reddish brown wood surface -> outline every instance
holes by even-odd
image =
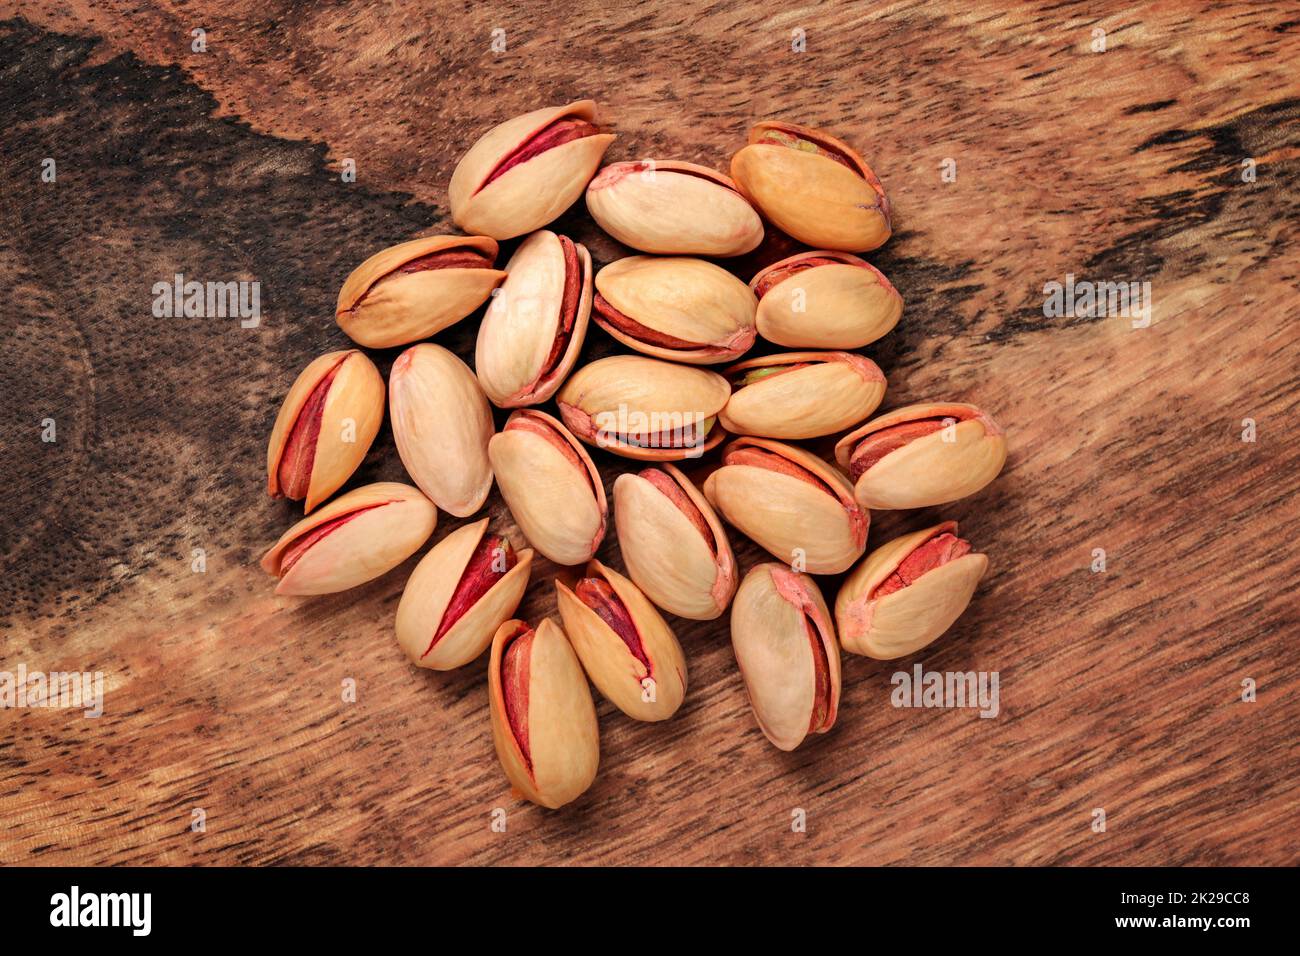
[[[106,712],[0,709],[0,863],[558,863],[1295,864],[1297,793],[1296,419],[1300,333],[1295,249],[1300,238],[1300,17],[1289,3],[1054,4],[1008,12],[971,4],[412,3],[408,7],[274,3],[1,3],[0,286],[4,301],[0,669],[103,671]],[[827,128],[857,146],[880,174],[897,212],[894,240],[871,256],[908,302],[900,327],[867,351],[889,374],[886,408],[936,398],[984,405],[1009,432],[1012,458],[992,487],[949,508],[875,516],[872,542],[951,516],[992,561],[971,609],[940,643],[896,664],[846,656],[842,712],[835,730],[786,755],[771,748],[753,724],[724,626],[675,621],[691,665],[688,700],[668,724],[635,724],[601,701],[602,767],[593,789],[560,813],[514,801],[491,749],[483,660],[446,675],[412,668],[391,637],[395,606],[414,561],[357,591],[311,600],[277,598],[255,562],[296,513],[264,496],[264,445],[280,399],[310,357],[347,343],[331,317],[339,283],[371,251],[418,234],[450,230],[445,188],[456,159],[486,127],[527,109],[589,95],[619,135],[607,158],[673,157],[723,168],[754,120],[778,117]],[[154,319],[151,286],[179,272],[203,280],[258,279],[266,316],[257,330],[226,319]],[[929,670],[999,672],[1001,713],[891,707],[891,674],[917,663]],[[1150,281],[1156,306],[1148,329],[1124,318],[1044,318],[1043,285],[1070,275],[1096,281]],[[604,264],[622,253],[578,209],[559,222]],[[404,477],[386,426],[354,482]],[[552,566],[541,561],[522,610],[530,619],[553,613]],[[437,338],[469,357],[475,318]],[[754,545],[734,537],[743,568],[761,559]],[[607,485],[626,463],[598,454]],[[40,181],[45,157],[57,160],[57,183]],[[613,350],[593,328],[587,356]],[[345,158],[357,161],[357,183],[338,179]],[[207,29],[207,53],[191,52],[196,27]],[[206,574],[191,571],[193,548],[207,552]],[[57,443],[40,441],[45,418],[57,422]],[[621,568],[612,534],[599,557]],[[491,830],[494,808],[507,810],[506,833]],[[807,832],[791,832],[794,810],[807,811]],[[511,527],[496,492],[489,513]]]

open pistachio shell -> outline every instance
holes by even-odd
[[[751,128],[749,144],[732,157],[731,174],[739,188],[776,227],[800,242],[815,248],[852,252],[869,251],[882,245],[891,235],[890,207],[879,180],[861,157],[842,141],[818,130],[783,122],[762,122]]]
[[[525,238],[507,264],[508,277],[491,302],[479,329],[475,357],[475,368],[485,394],[500,408],[539,404],[552,396],[573,367],[585,339],[592,303],[592,264],[587,248],[552,232],[542,229]]]
[[[473,373],[455,354],[440,346],[425,342],[406,350],[395,360],[390,376],[390,405],[393,434],[401,460],[415,483],[439,507],[457,517],[470,516],[482,506],[491,488],[493,475],[486,448],[494,430],[491,408]]]
[[[903,298],[885,276],[871,264],[846,252],[818,250],[799,254],[780,261],[759,272],[749,284],[759,298],[756,319],[758,333],[766,340],[785,347],[804,348],[857,349],[881,338],[896,326],[903,310]]]
[[[621,552],[631,578],[655,604],[672,614],[694,620],[712,620],[720,616],[730,602],[737,585],[737,567],[725,530],[709,502],[677,468],[667,463],[636,473],[625,473],[616,478],[613,489],[615,521]]]
[[[886,389],[885,376],[874,362],[858,354],[834,351],[782,353],[748,360],[723,370],[735,389],[718,418],[729,433],[785,439],[804,439],[833,434],[863,421],[880,404]]]
[[[1008,453],[1002,429],[988,415],[972,405],[957,403],[923,403],[894,410],[873,420],[844,436],[835,447],[836,460],[855,483],[855,498],[865,508],[888,510],[917,508],[949,503],[979,491],[1000,472]]]
[[[383,575],[411,555],[432,535],[438,514],[433,504],[413,487],[401,483],[383,482],[363,486],[335,499],[288,529],[260,561],[264,571],[280,579],[275,593],[285,595],[314,595],[343,591]]]
[[[592,100],[582,100],[563,106],[542,108],[506,121],[485,133],[462,158],[450,179],[449,198],[453,219],[465,232],[479,233],[503,240],[534,231],[556,219],[585,191],[614,135],[600,133],[595,126],[596,106]]]
[[[775,747],[785,751],[795,750],[809,733],[826,733],[836,721],[841,688],[840,653],[828,610],[814,579],[780,564],[766,563],[755,566],[746,575],[736,595],[731,614],[731,642],[759,728]]]
[[[373,363],[359,350],[341,350],[322,355],[309,364],[298,376],[278,412],[269,443],[267,459],[268,493],[274,498],[304,499],[304,510],[307,514],[344,484],[363,460],[382,422],[385,389],[383,379]]]
[[[616,261],[602,268],[596,276],[595,321],[617,340],[635,350],[654,357],[692,364],[711,364],[730,360],[746,352],[754,343],[756,298],[749,288],[729,272],[704,260],[686,257],[631,256]]]
[[[764,233],[760,217],[736,188],[731,179],[711,169],[687,162],[645,160],[614,163],[603,168],[587,187],[586,204],[592,216],[605,232],[626,245],[644,252],[669,255],[734,256],[750,252],[761,243]]]
[[[427,338],[468,316],[485,301],[507,274],[492,267],[498,250],[496,241],[485,236],[436,236],[404,242],[372,255],[349,275],[339,293],[335,317],[341,329],[356,343],[373,348],[388,348]]]
[[[687,666],[681,645],[656,608],[629,579],[594,560],[588,566],[586,576],[572,589],[556,579],[557,604],[566,632],[589,678],[603,695],[628,716],[638,720],[655,721],[666,719],[676,712],[684,697],[687,683]]]
[[[597,360],[575,371],[555,396],[565,423],[581,441],[625,457],[643,460],[678,460],[698,457],[721,442],[725,433],[716,426],[716,416],[731,395],[727,381],[717,373],[645,357],[622,355]]]
[[[493,638],[488,674],[490,715],[494,745],[501,765],[517,794],[538,805],[555,810],[580,796],[594,782],[599,762],[599,735],[594,704],[583,669],[563,630],[548,618],[533,629],[520,619],[503,622]]]
[[[524,535],[539,552],[559,565],[585,564],[594,554],[606,532],[608,505],[601,478],[589,455],[560,422],[536,409],[522,409],[513,413],[502,431],[490,439],[488,451],[502,495]]]
[[[497,628],[515,613],[527,585],[534,553],[530,548],[516,553],[505,538],[496,535],[484,536],[490,520],[486,518],[451,532],[422,558],[406,584],[396,615],[397,641],[415,665],[441,671],[459,667],[477,658],[488,647]]]
[[[873,550],[847,577],[835,601],[835,617],[844,650],[883,661],[904,657],[927,646],[944,633],[964,611],[988,565],[987,555],[971,552],[969,543],[957,538],[957,523],[950,521],[910,534],[900,536]]]
[[[743,437],[729,444],[723,454],[724,465],[705,479],[704,495],[728,522],[785,563],[813,574],[835,574],[845,571],[864,553],[870,515],[854,501],[852,488],[832,466],[800,448],[764,439]]]

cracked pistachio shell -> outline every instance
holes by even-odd
[[[452,531],[423,557],[408,580],[397,610],[395,627],[398,643],[414,664],[436,670],[449,670],[473,661],[487,649],[497,629],[515,613],[527,586],[534,552],[530,549],[518,551],[516,564],[502,575],[434,642],[446,612],[489,525],[488,518]]]
[[[735,389],[719,417],[723,427],[734,434],[786,439],[805,439],[838,433],[864,420],[879,406],[886,389],[885,376],[876,364],[865,357],[847,352],[790,352],[751,359],[728,368],[724,373],[733,381]]]
[[[755,315],[757,300],[749,287],[723,268],[698,258],[631,256],[610,263],[599,271],[594,282],[600,297],[595,304],[595,321],[617,340],[635,350],[656,358],[691,364],[710,364],[727,361],[747,352],[756,338]]]
[[[303,463],[310,475],[305,495],[304,510],[307,514],[343,485],[363,460],[382,422],[385,389],[382,377],[371,360],[358,350],[340,350],[322,355],[309,364],[295,380],[278,413],[269,442],[267,459],[268,491],[272,498],[289,496],[293,490],[282,485],[278,474],[287,455],[312,455],[310,463]],[[316,437],[309,451],[305,437],[302,443],[290,441],[302,416],[315,416],[318,425],[304,420],[301,427],[310,431],[314,426]],[[318,388],[324,389],[324,402],[312,402]]]
[[[633,582],[594,559],[587,568],[586,577],[605,581],[623,608],[639,642],[644,660],[634,654],[625,640],[609,623],[560,580],[555,581],[557,604],[565,631],[589,678],[603,696],[631,718],[646,721],[665,720],[677,711],[684,697],[687,685],[687,667],[683,651],[676,637],[653,605]]]
[[[585,341],[592,301],[592,264],[587,248],[573,242],[579,272],[576,305],[570,320],[569,332],[565,333],[565,306],[568,265],[561,237],[544,229],[527,236],[507,264],[507,278],[489,306],[479,329],[474,364],[485,394],[500,408],[538,404],[550,398],[571,370]],[[568,335],[559,356],[551,360],[559,337]]]
[[[338,497],[288,529],[260,561],[264,571],[280,579],[275,593],[285,595],[314,595],[343,591],[379,577],[405,560],[423,545],[435,528],[437,515],[436,507],[415,488],[402,483],[384,482],[363,486]]]
[[[897,409],[878,417],[843,437],[834,448],[838,464],[852,477],[854,452],[866,438],[887,428],[925,420],[951,420],[944,429],[919,437],[887,454],[855,479],[855,498],[865,508],[885,510],[919,508],[949,503],[979,491],[996,477],[1006,461],[1007,449],[1003,432],[992,418],[973,405],[957,403],[924,403]]]
[[[341,329],[356,343],[371,348],[388,348],[430,337],[475,312],[507,274],[494,268],[470,267],[429,268],[403,272],[403,266],[428,256],[466,251],[479,252],[491,264],[497,253],[497,242],[485,236],[436,236],[403,242],[369,257],[349,275],[339,293],[335,317]]]
[[[467,517],[482,507],[491,487],[493,475],[486,448],[494,430],[490,406],[473,373],[457,356],[441,346],[423,342],[404,351],[395,361],[390,376],[390,411],[395,442],[401,459],[412,479],[437,506],[457,517]]]
[[[865,161],[844,142],[818,130],[782,122],[762,122],[750,129],[749,144],[732,157],[731,175],[741,190],[780,231],[813,248],[853,252],[869,251],[882,245],[891,235],[890,207],[880,182]],[[828,152],[842,157],[844,163],[828,157]]]
[[[988,565],[987,555],[971,552],[928,571],[907,586],[875,599],[873,593],[917,547],[943,533],[957,534],[957,523],[951,521],[891,540],[872,551],[847,577],[835,601],[835,618],[844,650],[879,660],[893,660],[921,650],[942,635],[965,610]]]
[[[578,199],[592,178],[615,135],[599,133],[575,139],[544,150],[514,166],[484,186],[501,163],[556,122],[571,120],[595,124],[596,104],[588,99],[562,106],[542,108],[504,122],[485,133],[462,158],[453,173],[449,187],[449,197],[453,220],[466,232],[479,233],[502,240],[529,233],[553,221]]]
[[[894,328],[902,313],[903,299],[884,274],[857,256],[831,250],[818,250],[799,254],[780,261],[759,272],[749,284],[759,297],[756,318],[757,332],[766,340],[787,348],[858,349],[879,339]]]
[[[676,460],[699,457],[720,443],[725,435],[716,425],[716,416],[731,395],[727,380],[714,372],[641,356],[619,355],[594,361],[574,372],[555,396],[564,421],[580,440],[627,458],[643,460]]]
[[[841,687],[840,654],[828,609],[814,580],[781,564],[767,563],[755,566],[746,575],[736,595],[731,612],[731,641],[758,726],[773,745],[786,752],[796,749],[809,733],[826,733],[836,722]]]
[[[657,468],[681,493],[670,496],[641,474],[625,473],[616,478],[613,489],[615,520],[620,549],[631,578],[655,604],[672,614],[694,620],[714,620],[728,607],[737,585],[737,567],[725,530],[709,502],[677,468],[665,462]]]
[[[587,187],[586,204],[597,224],[619,242],[643,252],[668,255],[735,256],[750,252],[761,243],[764,233],[761,218],[728,177],[709,168],[686,162],[646,160],[614,163],[603,168]]]
[[[703,494],[728,522],[780,560],[814,574],[835,574],[845,571],[864,553],[870,514],[855,503],[851,486],[832,466],[801,448],[765,439],[743,437],[729,444],[723,454],[724,465],[706,478]],[[781,470],[750,464],[726,464],[733,454],[755,449],[777,456]]]
[[[591,559],[605,535],[608,510],[607,501],[600,475],[587,452],[557,419],[534,409],[522,409],[512,414],[503,431],[492,437],[488,450],[503,498],[528,542],[552,562],[567,566],[582,564]]]
[[[530,630],[524,621],[512,620],[500,625],[493,639],[489,670],[490,717],[494,744],[500,763],[516,794],[538,805],[555,810],[580,796],[594,782],[599,762],[599,734],[594,703],[583,669],[563,630],[550,619],[543,620],[532,633],[531,645],[513,673],[502,672],[510,643],[521,638],[520,629]],[[515,724],[510,721],[511,706],[517,708]]]

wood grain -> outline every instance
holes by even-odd
[[[1297,863],[1297,503],[1300,330],[1295,249],[1300,237],[1300,21],[1289,3],[1052,4],[1005,13],[983,4],[449,3],[385,5],[213,2],[2,2],[0,30],[0,290],[4,299],[0,669],[103,671],[107,711],[0,709],[0,863],[1280,864]],[[938,644],[899,663],[846,658],[841,718],[833,731],[783,755],[754,726],[722,622],[674,622],[689,656],[691,691],[668,724],[636,725],[601,701],[602,769],[594,787],[558,814],[513,801],[491,749],[483,661],[444,675],[409,666],[390,633],[397,600],[414,560],[361,590],[313,600],[277,599],[255,561],[296,514],[263,494],[264,445],[280,398],[311,356],[347,344],[331,317],[338,284],[369,252],[417,234],[450,230],[444,188],[458,155],[489,125],[539,104],[595,97],[619,136],[608,158],[674,157],[724,168],[753,121],[776,116],[827,128],[860,148],[882,178],[897,212],[894,240],[872,256],[908,303],[899,329],[867,351],[889,374],[888,408],[927,398],[970,401],[990,409],[1010,435],[1011,460],[990,489],[948,508],[873,517],[873,542],[950,516],[992,560],[972,608]],[[201,280],[258,279],[264,321],[153,318],[151,286],[179,272]],[[891,707],[891,674],[917,663],[929,670],[999,672],[1001,713]],[[1066,278],[1152,283],[1153,324],[1136,330],[1127,318],[1044,318],[1043,285]],[[404,476],[386,427],[353,484]],[[606,263],[622,251],[575,210],[558,223]],[[552,567],[542,561],[521,611],[533,619],[553,612]],[[473,318],[437,339],[469,358]],[[734,537],[742,568],[762,559],[754,545]],[[597,454],[607,487],[625,463]],[[488,509],[502,528],[513,524],[495,492]],[[43,158],[57,160],[57,182],[40,181]],[[588,356],[614,350],[593,328]],[[345,158],[357,161],[357,183],[339,181]],[[195,27],[207,30],[207,53],[190,50]],[[508,810],[506,833],[490,829],[495,807]],[[795,808],[807,811],[807,833],[790,831]],[[207,552],[206,574],[191,571],[193,548]],[[45,418],[56,420],[58,442],[40,441]],[[621,568],[612,536],[598,557]],[[1245,678],[1258,683],[1257,702],[1241,701]]]

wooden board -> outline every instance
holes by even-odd
[[[4,299],[0,670],[102,671],[105,715],[36,708],[0,710],[0,863],[1280,864],[1297,862],[1297,526],[1300,182],[1300,19],[1287,3],[1054,4],[1008,12],[971,4],[437,3],[385,6],[229,3],[6,2],[0,32],[0,286]],[[451,674],[418,672],[392,640],[394,608],[415,559],[365,588],[315,600],[278,599],[255,562],[298,511],[264,496],[264,445],[280,399],[310,357],[347,344],[331,315],[340,281],[370,252],[415,235],[450,230],[445,188],[456,159],[483,129],[523,110],[586,96],[598,99],[618,137],[607,158],[672,157],[724,168],[754,120],[778,117],[823,127],[857,145],[882,177],[897,213],[894,240],[869,258],[896,282],[908,305],[898,330],[867,351],[889,374],[886,408],[935,397],[986,406],[1010,434],[1009,465],[987,491],[948,508],[875,516],[872,542],[951,516],[992,561],[971,609],[938,644],[900,663],[847,658],[839,724],[790,755],[772,749],[753,723],[724,626],[674,621],[690,660],[690,694],[667,725],[635,724],[601,701],[602,768],[590,792],[561,813],[515,802],[491,750],[483,660]],[[151,287],[179,272],[202,281],[259,280],[264,321],[154,318]],[[891,675],[919,663],[927,670],[998,672],[1001,712],[893,708]],[[1045,318],[1044,285],[1067,280],[1151,282],[1154,309],[1146,329],[1123,317]],[[404,477],[386,426],[354,483]],[[604,264],[622,252],[577,211],[558,222]],[[522,612],[533,619],[553,612],[552,567],[542,561]],[[474,318],[437,338],[468,358]],[[626,463],[597,454],[607,484]],[[501,528],[511,521],[495,492],[488,509]],[[742,568],[761,553],[736,535]],[[356,160],[357,182],[340,182],[343,160]],[[622,567],[612,535],[598,556]],[[588,356],[612,350],[593,328]],[[56,160],[57,181],[42,182],[43,158]],[[491,829],[494,808],[506,809],[506,833]]]

